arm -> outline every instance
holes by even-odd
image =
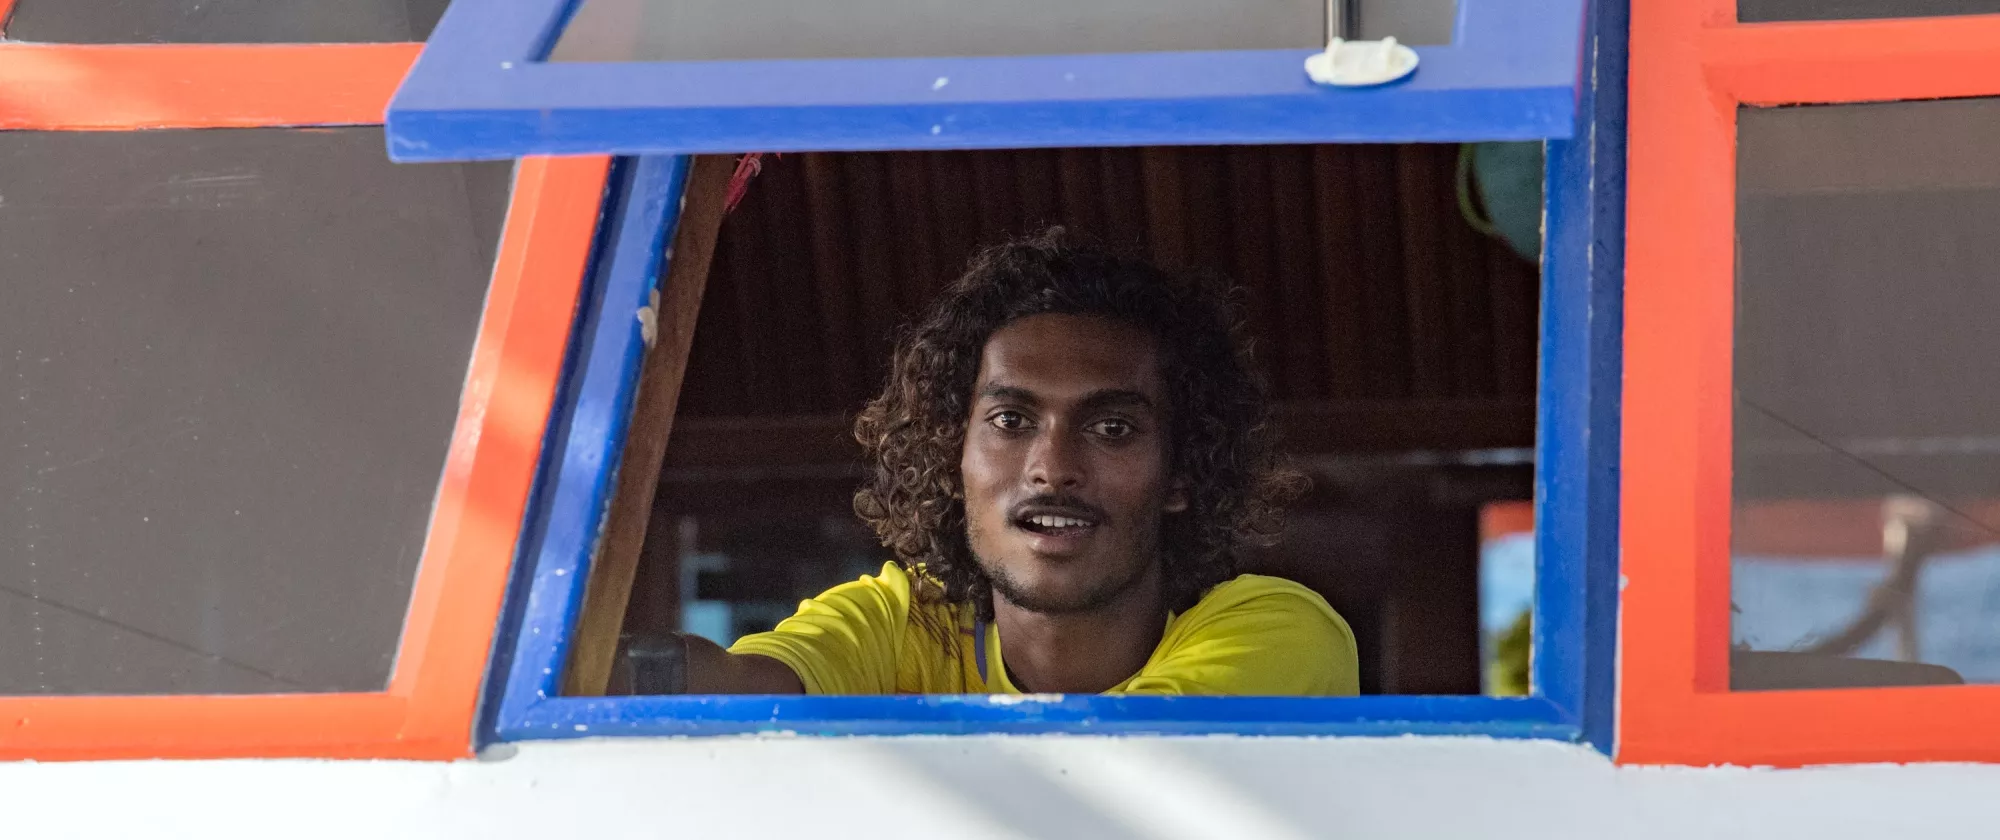
[[[686,694],[803,694],[806,690],[801,680],[791,668],[776,659],[756,654],[733,654],[704,637],[684,637],[687,666]]]
[[[885,564],[881,574],[842,584],[800,604],[799,610],[771,631],[745,636],[728,651],[705,639],[682,634],[631,641],[614,669],[612,694],[890,694],[897,689],[899,643],[906,631],[910,587],[905,573],[893,564]]]
[[[812,599],[801,602],[797,611],[768,632],[745,636],[730,646],[730,669],[740,668],[739,661],[766,659],[789,671],[805,693],[831,695],[885,694],[897,691],[901,642],[908,631],[909,586],[905,574],[893,564],[886,564],[881,574],[838,585]]]
[[[733,654],[704,637],[675,633],[662,637],[623,640],[607,693],[613,695],[648,694],[803,694],[803,682],[789,667],[775,659],[754,654]]]

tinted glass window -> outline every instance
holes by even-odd
[[[553,61],[667,61],[1052,54],[1190,50],[1313,48],[1325,46],[1326,3],[1321,0],[1248,0],[1221,4],[1206,0],[1023,0],[1006,4],[963,0],[915,4],[893,0],[799,3],[792,0],[585,0],[550,55]]]
[[[1350,37],[1372,40],[1393,37],[1402,43],[1417,45],[1440,45],[1453,43],[1458,3],[1454,0],[1343,0],[1346,6],[1353,9],[1353,19],[1349,21]]]
[[[1884,18],[1901,18],[2000,13],[2000,0],[1738,0],[1738,18],[1744,22],[1762,22],[1796,20],[1834,20]]]
[[[2000,214],[2000,169],[1990,152],[2000,140],[2000,100],[1959,100],[1743,110],[1740,119],[1734,483],[1735,496],[1733,597],[1738,689],[2000,681],[2000,390],[1999,243],[1992,226]]]
[[[510,175],[505,165],[392,166],[379,128],[88,133],[3,132],[0,141],[0,495],[0,694],[213,693],[380,690],[390,673],[480,314]]]
[[[421,41],[427,39],[449,0],[19,0],[4,30],[8,39],[57,43],[320,43]]]

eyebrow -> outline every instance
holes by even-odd
[[[1077,403],[1081,409],[1092,409],[1118,406],[1137,407],[1151,410],[1156,408],[1152,400],[1142,392],[1126,389],[1106,388],[1089,392]],[[984,399],[1016,402],[1031,406],[1041,406],[1041,400],[1031,391],[1016,386],[994,383],[981,390],[979,396]]]
[[[1039,405],[1040,401],[1032,391],[1022,388],[1000,384],[989,384],[978,393],[981,399],[1017,402],[1029,405]]]

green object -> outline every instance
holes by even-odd
[[[1488,693],[1493,696],[1527,696],[1530,692],[1530,671],[1532,640],[1532,610],[1524,610],[1508,628],[1501,633],[1496,643],[1495,659],[1488,667]]]
[[[1501,239],[1524,258],[1539,263],[1541,253],[1543,216],[1544,148],[1541,142],[1485,142],[1461,146],[1457,177],[1458,199],[1461,211],[1468,223],[1481,232]]]

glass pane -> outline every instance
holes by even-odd
[[[1457,12],[1457,0],[1343,0],[1354,9],[1355,20],[1350,23],[1351,37],[1372,40],[1394,37],[1401,43],[1415,45],[1445,45],[1453,43]]]
[[[510,175],[505,165],[392,166],[379,127],[346,129],[0,133],[0,441],[0,669],[0,694],[225,693],[382,690],[391,668],[477,325]]]
[[[2000,168],[1989,152],[2000,139],[2000,100],[1984,99],[1742,110],[1740,119],[1733,545],[1734,685],[1739,689],[2000,681],[2000,388],[2000,333],[1991,322],[2000,305],[2000,243],[1991,226],[2000,213]]]
[[[1909,18],[1975,14],[2000,13],[2000,0],[1738,0],[1738,17],[1743,22]]]
[[[1007,3],[955,1],[914,4],[897,0],[802,3],[791,0],[585,0],[549,56],[551,61],[674,61],[1053,54],[1195,50],[1315,48],[1325,46],[1325,0],[1245,0],[1225,4],[1204,0],[1023,0]]]
[[[19,0],[3,31],[9,40],[57,43],[305,43],[386,42],[425,41],[450,0],[108,0]]]

